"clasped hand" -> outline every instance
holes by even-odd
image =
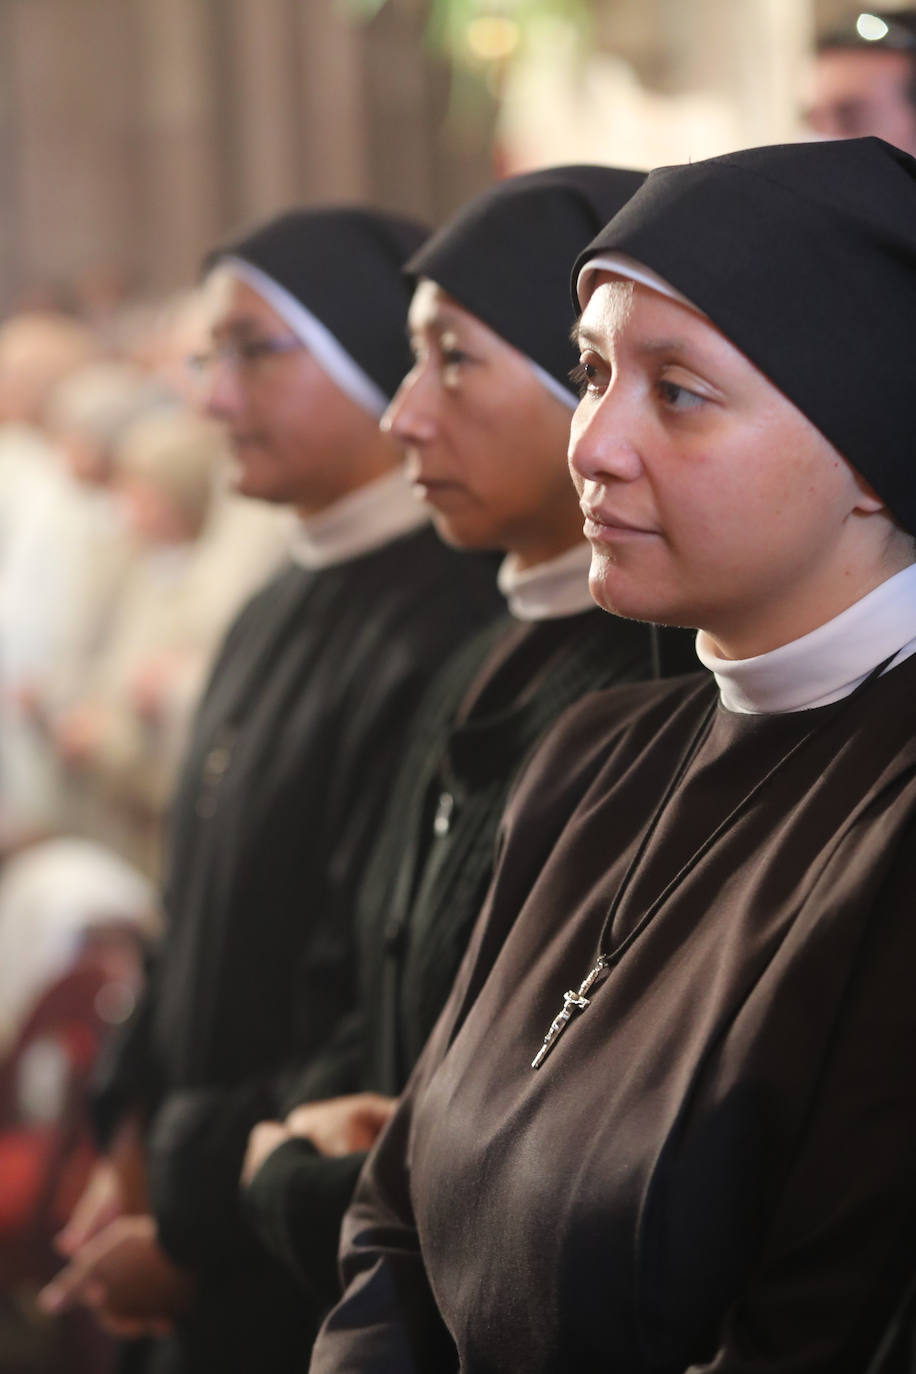
[[[370,1091],[313,1103],[307,1103],[296,1108],[282,1121],[264,1121],[255,1126],[250,1135],[241,1178],[243,1185],[249,1185],[270,1154],[283,1143],[294,1138],[307,1138],[322,1155],[337,1157],[369,1149],[394,1111],[396,1100]]]
[[[80,1304],[90,1309],[101,1327],[117,1337],[126,1338],[165,1334],[191,1303],[195,1285],[193,1274],[175,1265],[159,1244],[155,1219],[146,1212],[143,1162],[134,1130],[126,1147],[122,1141],[115,1161],[104,1159],[98,1163],[68,1223],[55,1239],[56,1249],[70,1261],[39,1294],[38,1303],[46,1312],[58,1314]]]

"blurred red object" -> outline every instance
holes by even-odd
[[[116,925],[90,934],[70,969],[40,995],[8,1055],[0,1064],[0,1293],[25,1284],[44,1284],[61,1264],[52,1242],[80,1196],[96,1157],[88,1111],[89,1080],[99,1052],[115,1025],[126,1017],[135,1000],[141,980],[141,950],[134,933]]]

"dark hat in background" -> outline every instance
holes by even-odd
[[[598,166],[560,166],[505,179],[471,200],[409,260],[406,270],[415,277],[429,277],[465,308],[540,367],[572,399],[576,393],[568,375],[577,358],[567,336],[575,317],[568,300],[568,266],[578,251],[642,184],[645,173]]]
[[[411,293],[402,271],[405,262],[424,240],[429,230],[413,220],[366,207],[292,209],[217,247],[204,259],[204,273],[221,264],[253,268],[247,278],[312,348],[315,339],[307,318],[296,316],[295,302],[327,331],[372,385],[361,387],[356,376],[348,386],[347,369],[328,368],[335,380],[368,409],[381,412],[411,364],[406,338],[406,313]],[[280,289],[271,293],[267,279]],[[319,361],[326,362],[318,348]]]
[[[699,308],[797,407],[871,484],[904,527],[916,533],[916,426],[913,403],[916,344],[916,160],[877,138],[760,147],[690,164],[658,169],[577,259],[572,287],[584,304],[590,291],[587,272],[579,276],[591,258],[621,253],[651,269]]]

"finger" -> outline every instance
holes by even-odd
[[[289,1131],[282,1123],[270,1121],[261,1123],[254,1128],[249,1137],[249,1142],[241,1173],[241,1182],[244,1187],[250,1184],[270,1154],[289,1137]]]
[[[64,1268],[52,1281],[39,1291],[36,1301],[41,1310],[50,1314],[56,1314],[67,1310],[79,1301],[84,1275],[83,1267],[77,1263],[71,1263]]]
[[[80,1288],[80,1301],[88,1308],[94,1311],[98,1311],[105,1308],[109,1300],[109,1294],[106,1285],[98,1279],[88,1276]]]
[[[88,1232],[91,1213],[89,1209],[78,1205],[67,1222],[54,1238],[54,1244],[58,1252],[70,1257],[89,1237]]]
[[[66,1258],[71,1258],[79,1247],[82,1238],[76,1228],[69,1224],[65,1227],[52,1238],[52,1244],[56,1252]]]
[[[72,1258],[107,1222],[111,1218],[105,1217],[83,1219],[75,1215],[53,1239],[54,1246],[58,1253],[67,1258]]]

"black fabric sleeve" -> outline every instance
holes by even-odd
[[[349,1012],[345,1003],[338,1014],[333,1004],[319,1016],[304,993],[292,1015],[299,1025],[291,1033],[287,1064],[275,1064],[261,1082],[228,1087],[213,1086],[167,1093],[153,1120],[149,1132],[150,1194],[163,1245],[179,1263],[195,1267],[223,1263],[230,1254],[243,1254],[257,1242],[242,1212],[239,1178],[249,1132],[259,1120],[276,1117],[281,1110],[278,1092],[291,1081],[289,1066],[296,1058],[296,1043],[310,1045],[309,1060],[319,1057],[333,1030],[335,1015]],[[346,730],[335,751],[338,760],[330,790],[322,799],[328,843],[320,858],[326,876],[321,909],[314,918],[331,939],[344,940],[350,927],[356,887],[366,849],[385,807],[391,777],[425,681],[431,652],[424,638],[424,623],[418,620],[412,641],[406,634],[385,653],[374,651],[374,639],[363,647],[366,661],[375,665],[371,692],[366,692],[362,676],[354,672],[345,709]]]
[[[340,1297],[337,1256],[342,1219],[349,1205],[367,1154],[357,1153],[335,1158],[321,1155],[307,1139],[297,1138],[283,1143],[269,1156],[244,1193],[244,1208],[253,1228],[267,1250],[282,1262],[326,1309]]]
[[[258,1121],[273,1115],[271,1096],[260,1083],[232,1088],[175,1090],[164,1099],[151,1124],[148,1136],[149,1185],[151,1209],[156,1217],[162,1246],[179,1265],[196,1268],[210,1263],[220,1267],[258,1247],[242,1213],[239,1180],[250,1130]]]
[[[285,1075],[279,1091],[279,1115],[284,1117],[297,1106],[306,1102],[321,1101],[358,1092],[363,1089],[362,1072],[364,1058],[363,1047],[366,1033],[364,1013],[358,1007],[337,1023],[330,1037],[320,1051],[311,1058],[305,1066]]]

